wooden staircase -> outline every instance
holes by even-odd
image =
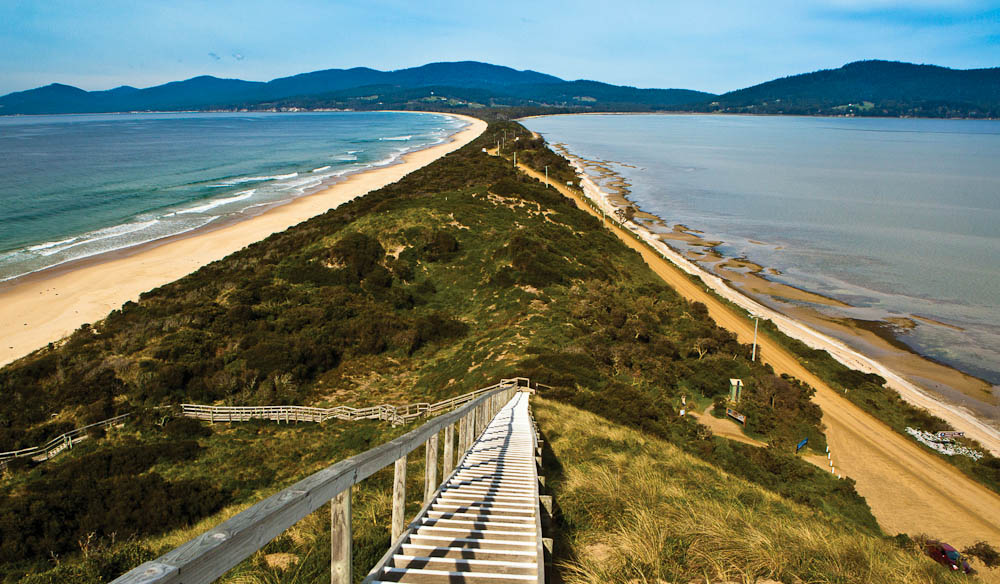
[[[369,583],[388,582],[424,583],[467,583],[544,582],[542,538],[539,508],[538,477],[535,459],[537,438],[529,410],[528,393],[520,391],[493,418],[454,471],[365,581]]]

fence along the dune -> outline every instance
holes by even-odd
[[[470,448],[475,437],[473,431],[481,428],[522,388],[531,388],[527,378],[516,378],[485,388],[463,406],[434,418],[404,435],[378,447],[329,466],[260,502],[155,560],[143,564],[115,580],[115,584],[196,584],[212,582],[306,516],[331,500],[332,537],[331,582],[349,582],[352,574],[351,563],[350,488],[388,465],[395,465],[395,485],[405,484],[405,459],[408,454],[424,445],[428,462],[432,453],[436,464],[437,448],[427,444],[443,430],[445,447],[444,476],[448,476],[455,463],[448,455],[462,456]],[[405,522],[403,500],[398,490],[393,495],[392,544],[398,538]],[[456,452],[451,447],[455,423],[459,424],[459,446]],[[424,480],[437,482],[437,477],[428,472]]]
[[[394,424],[401,424],[417,418],[433,416],[467,403],[486,393],[495,389],[506,383],[527,383],[527,378],[504,379],[497,384],[435,403],[422,402],[400,406],[385,404],[361,408],[354,408],[347,406],[338,406],[331,408],[286,405],[276,406],[217,406],[190,404],[181,404],[182,416],[214,422],[243,422],[255,419],[263,419],[281,422],[323,422],[330,419],[352,420],[375,419],[389,421]]]
[[[121,415],[75,429],[55,437],[43,445],[19,450],[0,453],[0,468],[6,465],[7,461],[17,458],[26,458],[48,460],[67,449],[71,449],[75,443],[85,438],[89,431],[117,424],[130,416],[129,412]]]

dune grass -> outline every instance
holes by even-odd
[[[546,472],[562,519],[557,534],[558,575],[568,584],[658,582],[756,582],[767,579],[785,582],[884,584],[967,582],[965,576],[953,576],[931,560],[840,519],[793,502],[722,471],[685,453],[671,444],[559,402],[537,398],[533,400],[536,419],[547,442]]]

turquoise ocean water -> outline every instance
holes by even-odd
[[[610,166],[632,183],[630,198],[641,208],[661,217],[669,225],[680,223],[704,232],[707,239],[721,240],[720,253],[732,257],[742,256],[782,273],[773,279],[843,300],[856,308],[827,312],[868,320],[915,315],[941,320],[962,330],[920,322],[898,338],[919,352],[1000,385],[1000,121],[662,115],[548,116],[524,121],[526,126],[584,158],[619,162]]]
[[[310,192],[346,174],[393,163],[404,153],[442,142],[466,124],[455,118],[440,115],[384,112],[328,112],[319,113],[214,113],[118,114],[0,117],[0,281],[63,263],[193,230],[223,219],[255,213]]]

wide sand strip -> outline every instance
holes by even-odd
[[[762,336],[757,339],[760,359],[771,365],[777,374],[787,373],[816,388],[815,402],[822,408],[825,430],[837,473],[855,479],[859,493],[865,497],[879,523],[887,533],[929,534],[961,547],[981,540],[1000,543],[1000,496],[965,476],[957,469],[893,430],[846,399],[809,371],[790,353],[770,338]],[[584,201],[581,195],[562,185],[553,184],[561,193],[575,201],[580,208],[602,219],[606,227],[630,247],[639,252],[653,271],[685,298],[704,303],[718,325],[735,333],[741,343],[751,343],[753,336],[753,323],[692,281],[681,269],[607,219]],[[519,163],[520,170],[542,182],[545,176]]]
[[[343,181],[311,195],[300,197],[257,216],[214,229],[199,230],[128,249],[122,252],[105,254],[22,277],[0,286],[0,365],[7,364],[49,343],[62,339],[83,324],[97,321],[129,300],[137,300],[141,293],[173,281],[264,238],[398,180],[404,176],[469,143],[486,129],[486,122],[466,116],[457,116],[470,124],[454,135],[450,141],[404,155],[400,163],[352,175]]]

